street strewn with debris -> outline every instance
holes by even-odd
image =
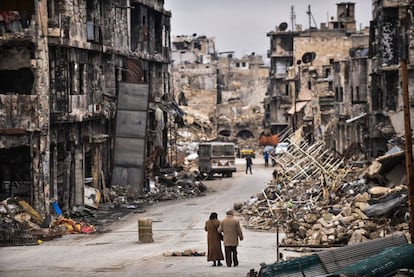
[[[183,199],[204,196],[206,192],[207,188],[203,183],[204,176],[201,176],[196,173],[186,172],[182,167],[176,170],[172,170],[164,171],[162,175],[157,178],[158,181],[150,184],[147,193],[143,194],[136,190],[130,187],[115,186],[107,191],[108,197],[105,202],[87,207],[76,207],[69,214],[63,215],[59,205],[55,202],[51,204],[55,209],[53,214],[46,217],[44,217],[24,200],[17,198],[10,198],[2,201],[0,208],[0,246],[35,245],[47,240],[52,240],[67,234],[85,234],[97,232],[99,233],[108,231],[108,226],[118,218],[132,212],[137,213],[145,212],[145,207],[152,204],[162,201]]]
[[[31,246],[12,246],[0,248],[0,275],[12,277],[29,275],[34,277],[69,276],[154,276],[244,276],[252,269],[258,270],[261,262],[270,263],[276,260],[276,247],[275,234],[271,232],[260,232],[243,228],[245,237],[238,249],[240,263],[238,267],[212,267],[203,254],[207,249],[207,235],[203,227],[211,212],[217,212],[219,219],[224,218],[227,209],[265,187],[266,183],[272,178],[272,168],[264,168],[263,161],[256,159],[253,174],[245,176],[243,159],[238,159],[239,169],[231,178],[215,178],[203,182],[207,188],[203,195],[182,199],[162,201],[139,205],[141,208],[127,209],[126,203],[115,209],[110,209],[104,204],[97,212],[95,219],[97,232],[86,234],[66,234],[61,237]],[[139,243],[139,227],[137,222],[141,219],[152,219],[152,243]],[[245,226],[244,218],[236,211],[236,217],[240,219],[243,226]],[[299,253],[285,253],[286,257],[299,256]],[[103,230],[100,226],[107,226]]]
[[[320,275],[381,277],[413,272],[414,208],[413,124],[414,74],[414,0],[395,0],[371,1],[369,26],[358,26],[356,2],[336,3],[336,13],[318,26],[308,5],[309,29],[295,22],[295,6],[290,7],[291,22],[276,22],[273,30],[263,30],[270,47],[265,56],[249,50],[238,58],[234,49],[219,52],[214,34],[183,34],[172,37],[172,11],[166,10],[164,0],[47,0],[0,1],[0,276],[53,276],[57,275],[102,276],[159,276],[169,270],[169,275],[212,276],[309,276]],[[206,264],[204,222],[213,210],[222,216],[229,207],[235,211],[246,233],[246,240],[240,244],[240,268],[199,269],[198,264]]]

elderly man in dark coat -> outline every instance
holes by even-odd
[[[239,241],[243,240],[243,235],[239,221],[239,220],[234,217],[234,211],[230,209],[226,211],[226,217],[222,220],[218,229],[219,233],[223,232],[224,238],[225,254],[225,258],[227,266],[231,267],[233,261],[234,266],[238,266],[239,262],[237,256],[237,248]]]
[[[221,260],[225,260],[224,259],[221,246],[221,240],[219,236],[220,235],[217,230],[219,226],[220,222],[217,218],[217,213],[214,212],[210,214],[210,219],[206,221],[205,226],[205,231],[207,231],[207,240],[208,248],[207,257],[207,261],[213,261],[213,265],[211,266],[222,266]]]

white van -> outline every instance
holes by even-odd
[[[231,177],[233,172],[236,172],[235,159],[235,144],[230,142],[206,142],[204,143],[200,143],[198,147],[198,167],[201,174],[207,174],[211,176],[216,173],[224,176]]]

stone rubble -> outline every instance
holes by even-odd
[[[408,221],[407,186],[400,184],[378,184],[378,178],[382,175],[377,170],[375,174],[370,173],[371,167],[350,166],[343,161],[339,161],[327,152],[312,151],[310,155],[301,155],[311,148],[315,149],[315,145],[304,147],[303,145],[297,146],[292,141],[288,152],[276,158],[276,165],[272,180],[267,184],[266,188],[241,205],[234,206],[246,219],[246,227],[252,229],[275,231],[277,226],[280,232],[286,232],[286,237],[280,242],[282,246],[298,247],[311,246],[318,247],[350,245],[372,239],[379,238],[392,233],[403,232],[408,238]],[[386,176],[382,176],[381,180],[386,180]],[[333,165],[330,170],[325,170]]]

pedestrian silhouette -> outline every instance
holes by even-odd
[[[246,158],[246,174],[247,174],[249,170],[250,174],[252,174],[252,168],[253,162],[251,157],[250,156],[249,154]]]
[[[230,209],[226,211],[226,216],[220,223],[218,230],[218,232],[223,232],[224,238],[225,255],[226,265],[230,268],[233,264],[236,268],[239,264],[237,253],[237,248],[239,241],[243,240],[243,235],[239,220],[234,217],[234,211]]]
[[[210,214],[210,218],[205,223],[205,230],[207,233],[207,244],[208,248],[207,255],[207,261],[213,261],[212,267],[213,266],[222,266],[221,260],[225,260],[222,252],[221,243],[220,233],[217,230],[220,224],[220,222],[217,217],[217,213],[214,212]]]
[[[264,153],[265,168],[266,167],[268,167],[269,163],[269,154],[266,150]]]

